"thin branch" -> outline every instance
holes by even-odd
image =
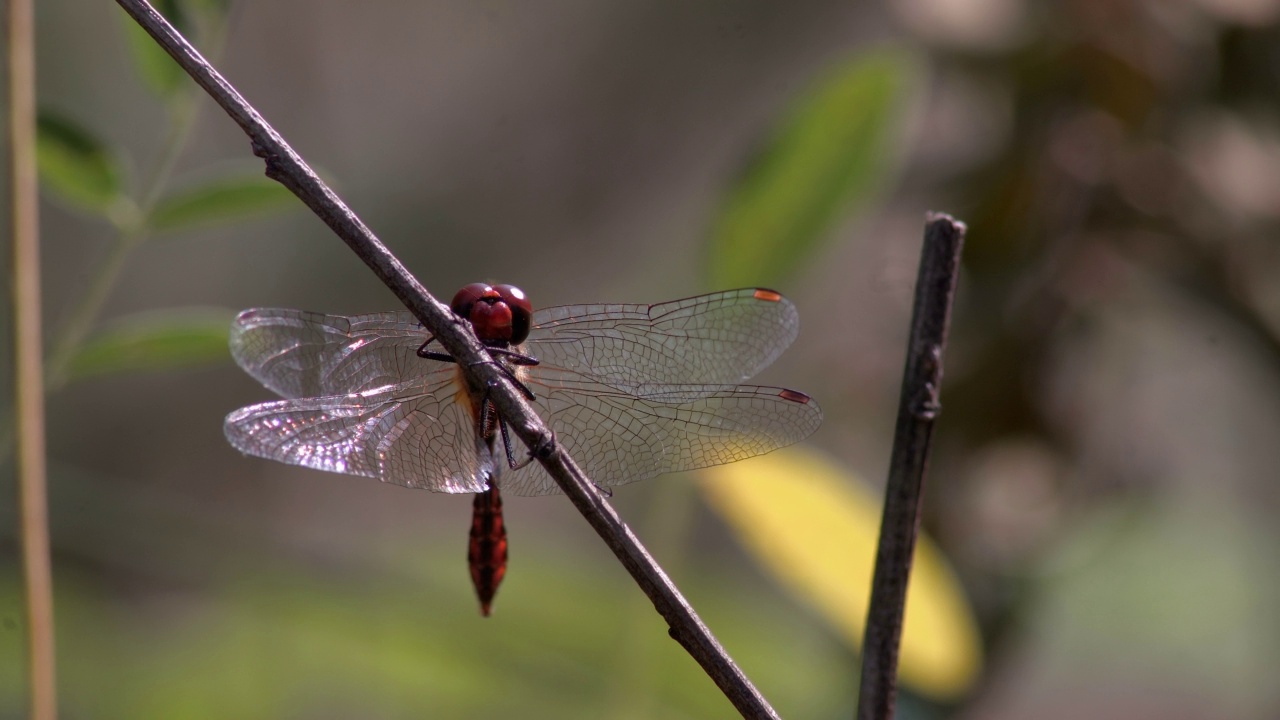
[[[38,184],[35,154],[35,87],[33,3],[29,0],[10,0],[8,17],[11,177],[13,220],[13,289],[15,348],[15,422],[16,428],[18,487],[29,644],[31,716],[34,720],[56,719],[56,678],[52,584],[46,480],[44,385],[42,374],[42,338],[38,212]]]
[[[670,634],[693,656],[742,715],[752,718],[774,718],[778,716],[727,654],[660,568],[572,459],[554,441],[554,436],[497,369],[465,323],[431,295],[222,76],[144,0],[116,0],[249,135],[255,154],[267,161],[266,174],[292,191],[342,238],[458,361],[472,389],[488,388],[502,416],[629,571],[670,626]]]
[[[931,214],[927,223],[918,274],[911,329],[896,428],[863,647],[863,660],[858,711],[858,720],[886,720],[894,716],[898,654],[912,557],[918,532],[923,483],[934,425],[940,410],[939,396],[944,349],[966,226],[944,214]]]

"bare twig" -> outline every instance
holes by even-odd
[[[898,656],[909,576],[918,529],[922,488],[934,425],[940,410],[939,396],[943,354],[966,226],[944,214],[931,214],[927,223],[917,281],[911,329],[896,428],[863,647],[863,661],[858,712],[858,720],[886,720],[894,715]]]
[[[31,719],[52,720],[56,717],[55,653],[51,565],[47,507],[44,394],[42,371],[42,345],[38,211],[38,185],[35,154],[35,91],[33,3],[29,0],[10,0],[8,17],[11,177],[13,217],[13,288],[15,347],[15,414],[19,500],[29,644]]]
[[[721,647],[684,598],[571,458],[555,442],[552,434],[493,364],[466,324],[432,296],[221,75],[144,0],[116,0],[248,134],[255,153],[266,161],[266,174],[286,186],[334,230],[433,334],[457,361],[473,389],[489,388],[499,411],[636,580],[670,626],[670,634],[693,656],[741,713],[750,718],[775,718],[775,712]]]

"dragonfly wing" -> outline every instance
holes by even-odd
[[[418,357],[415,351],[429,335],[411,314],[390,312],[348,317],[321,314],[289,309],[251,309],[240,313],[232,324],[230,342],[232,355],[242,368],[269,389],[286,398],[295,398],[355,394],[448,370],[451,366]]]
[[[288,399],[241,408],[227,417],[223,428],[230,443],[245,454],[325,471],[377,478],[385,482],[446,493],[473,493],[485,491],[493,474],[493,458],[484,443],[478,442],[473,417],[465,405],[455,401],[453,379],[424,386],[419,381],[352,395]]]
[[[742,382],[767,367],[794,341],[800,324],[795,306],[779,294],[769,290],[750,288],[715,293],[653,305],[600,304],[552,307],[535,312],[525,351],[545,363],[588,375],[616,389],[639,395],[648,395],[654,385],[685,384],[730,384]]]
[[[555,433],[558,440],[593,481],[602,486],[620,485],[661,474],[713,466],[764,454],[799,441],[816,431],[823,416],[816,402],[802,393],[778,388],[730,385],[653,386],[645,397],[632,396],[568,372],[538,373],[530,382],[538,398],[534,403]],[[521,495],[542,495],[561,491],[540,465],[533,463],[500,478],[502,490]]]

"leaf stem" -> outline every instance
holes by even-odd
[[[181,92],[170,102],[169,115],[169,125],[160,155],[153,167],[148,180],[143,186],[139,207],[141,219],[145,222],[164,190],[194,128],[198,107],[196,102],[198,89],[191,87]]]
[[[191,88],[172,101],[169,126],[160,153],[140,193],[141,201],[131,212],[118,214],[112,219],[119,233],[90,285],[62,326],[51,352],[47,370],[46,389],[51,392],[61,389],[68,382],[70,364],[88,335],[117,282],[125,264],[131,253],[149,238],[149,215],[160,198],[188,141],[197,116],[196,89]]]
[[[47,392],[53,392],[64,387],[69,377],[68,370],[76,352],[88,335],[106,300],[115,286],[126,260],[136,245],[121,234],[110,249],[107,256],[100,265],[88,288],[79,300],[75,308],[62,326],[49,357],[45,386]]]

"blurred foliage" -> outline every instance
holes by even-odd
[[[782,585],[819,611],[853,649],[861,645],[866,620],[881,516],[881,499],[848,471],[816,451],[800,446],[749,461],[703,470],[700,485],[712,507],[729,523],[738,537]],[[976,679],[981,663],[977,628],[959,583],[939,550],[928,537],[918,539],[903,630],[900,664],[901,681],[919,692],[942,701],[952,701],[962,696]]]
[[[1280,395],[1280,61],[1280,2],[1191,0],[1047,3],[915,0],[888,3],[895,49],[848,57],[849,40],[780,81],[750,66],[750,84],[788,83],[757,153],[735,149],[744,162],[708,222],[705,275],[716,286],[768,283],[812,304],[824,356],[802,362],[826,377],[824,443],[846,463],[877,425],[857,413],[874,395],[858,383],[897,381],[884,337],[839,337],[868,301],[892,325],[899,291],[925,209],[949,210],[971,226],[926,500],[926,530],[953,567],[922,561],[942,578],[922,600],[939,606],[939,640],[910,631],[902,669],[921,694],[939,698],[980,672],[965,696],[938,704],[904,692],[904,717],[1275,717],[1280,697],[1265,672],[1275,665],[1276,535],[1276,397]],[[482,626],[476,616],[465,582],[433,581],[462,554],[418,538],[379,563],[269,553],[281,540],[236,524],[208,529],[209,499],[192,497],[151,515],[127,503],[151,492],[95,472],[84,496],[55,498],[60,637],[69,712],[91,717],[348,717],[489,716],[544,708],[547,716],[708,717],[731,712],[643,606],[626,616],[631,586],[611,593],[574,553],[539,548],[505,588],[500,613]],[[82,113],[44,112],[38,154],[49,197],[111,225],[118,241],[53,343],[64,381],[89,373],[206,362],[217,345],[215,325],[197,317],[145,327],[97,322],[123,262],[156,232],[184,231],[283,209],[286,199],[261,179],[229,175],[173,188],[170,171],[193,125],[196,94],[165,55],[130,28],[136,75],[168,114],[154,163],[135,162]],[[821,582],[857,576],[816,570],[857,557],[857,540],[809,540],[810,557],[782,559],[780,533],[761,531],[794,503],[743,478],[707,493],[726,519],[751,499],[761,518],[734,530],[797,605],[739,577],[714,543],[676,526],[664,564],[694,563],[688,593],[732,653],[786,717],[847,717],[853,701],[857,607]],[[690,59],[732,76],[723,38],[761,33],[804,58],[819,38],[772,15],[743,31],[728,22]],[[215,48],[226,4],[179,0],[163,11]],[[20,706],[20,627],[9,621],[0,671],[3,715]],[[866,535],[873,522],[848,471],[827,490],[847,507],[841,529]],[[817,472],[783,456],[723,470],[755,474],[780,459],[768,482],[801,485]],[[668,57],[629,15],[625,26],[646,42],[593,44],[602,58],[615,45],[642,65]],[[842,221],[857,212],[876,233],[912,228],[911,237],[842,238]],[[639,73],[610,84],[620,97],[668,80]],[[573,172],[531,152],[538,178],[575,178]],[[621,625],[663,642],[633,655]],[[598,148],[575,115],[562,141]],[[850,247],[861,264],[885,267],[854,289]],[[4,620],[19,617],[11,585],[0,590]],[[450,87],[449,103],[478,101],[466,84]],[[950,671],[927,670],[930,649],[951,658]],[[554,71],[576,83],[582,78],[568,61]]]
[[[37,150],[40,179],[49,193],[71,206],[93,213],[109,213],[113,204],[124,200],[122,174],[117,157],[88,131],[68,119],[43,112],[38,120]]]
[[[897,172],[895,152],[919,63],[904,50],[880,50],[836,65],[795,101],[785,122],[737,179],[719,211],[707,256],[710,287],[762,284],[778,287],[817,256],[836,223],[890,189]],[[705,471],[701,486],[708,501],[752,555],[780,584],[815,607],[854,650],[862,643],[880,520],[879,500],[853,473],[801,447]],[[960,587],[936,547],[923,537],[916,562],[904,633],[901,664],[902,682],[923,694],[945,702],[961,697],[975,680],[982,662],[975,624]]]
[[[569,593],[579,610],[566,617],[561,599],[576,577],[562,568],[535,568],[544,599],[522,597],[502,613],[522,633],[476,633],[468,624],[419,622],[419,597],[327,575],[311,578],[289,564],[267,571],[242,571],[213,585],[224,596],[184,611],[177,631],[112,620],[110,603],[90,579],[60,569],[58,610],[64,692],[69,712],[104,717],[279,717],[347,708],[363,717],[392,717],[425,707],[449,717],[499,713],[554,717],[606,714],[620,702],[634,705],[637,695],[623,679],[619,696],[545,692],[550,687],[580,688],[586,672],[588,683],[607,688],[611,665],[637,666],[634,658],[611,659],[618,619],[597,584],[580,584]],[[107,221],[119,231],[116,261],[105,266],[58,343],[53,386],[108,374],[190,367],[225,359],[228,310],[174,307],[118,318],[97,332],[88,331],[126,256],[144,244],[152,234],[224,223],[285,208],[293,197],[277,184],[255,175],[224,175],[171,191],[168,178],[193,121],[191,89],[176,64],[131,22],[125,22],[135,70],[168,108],[171,127],[146,185],[132,196],[119,173],[119,154],[68,121],[48,120],[41,125],[41,168],[47,192]],[[777,144],[763,176],[757,172],[727,213],[750,214],[753,203],[771,205],[776,229],[800,220],[806,226],[784,235],[729,240],[712,267],[729,267],[728,257],[741,256],[766,265],[787,257],[799,262],[815,248],[841,206],[856,204],[867,192],[869,173],[883,169],[877,150],[897,104],[903,55],[885,54],[849,66],[815,93]],[[845,678],[839,662],[807,666],[773,649],[796,638],[776,607],[756,618],[738,617],[720,636],[737,647],[736,659],[768,686],[770,676],[789,678],[773,695],[776,702],[826,714]],[[648,685],[662,692],[643,701],[649,712],[664,717],[702,717],[723,712],[724,702],[677,646],[667,644],[643,665],[681,669],[676,673],[646,671]],[[816,199],[787,190],[814,160],[829,160],[807,189],[835,183]],[[530,684],[495,697],[485,689],[496,663]],[[158,7],[181,31],[193,28],[186,2],[167,2]],[[718,611],[723,617],[758,611],[737,599]],[[737,639],[734,628],[758,628],[768,623],[775,636],[753,632]],[[158,558],[150,557],[136,569],[155,573]],[[397,569],[422,561],[418,554],[398,559]],[[2,603],[17,603],[16,588],[7,588]],[[707,592],[711,607],[732,597]],[[78,550],[100,555],[105,548],[96,543]],[[653,632],[663,632],[655,617],[644,612]],[[816,131],[824,138],[818,147],[805,140]],[[538,697],[539,713],[529,714],[530,697]],[[472,600],[453,597],[449,604],[470,606]],[[129,647],[147,648],[119,661]],[[463,645],[471,650],[470,662],[457,651]],[[3,689],[18,698],[20,685]],[[450,615],[471,613],[457,606]]]
[[[130,52],[139,75],[153,92],[161,98],[172,97],[187,81],[187,75],[162,47],[155,42],[147,32],[128,15],[122,15],[121,20],[124,26]],[[159,0],[150,4],[183,36],[191,36],[193,23],[188,14],[187,3],[182,0]]]
[[[636,590],[619,567],[605,581],[581,570],[588,552],[523,536],[518,575],[507,580],[500,611],[482,619],[465,576],[463,553],[435,533],[391,546],[353,548],[349,555],[318,560],[307,553],[272,551],[267,529],[184,502],[178,493],[120,494],[95,474],[54,466],[54,531],[63,539],[62,550],[110,574],[61,565],[56,589],[62,697],[68,717],[145,718],[420,717],[425,710],[443,717],[623,717],[640,702],[644,717],[696,718],[732,716],[732,708],[679,645],[666,638],[665,625],[649,606],[626,603]],[[720,621],[720,639],[784,713],[823,716],[843,713],[847,651],[787,609],[782,597],[744,597],[732,591],[744,581],[727,564],[715,563],[693,574],[685,590]],[[21,706],[21,643],[8,643],[0,658],[0,709]],[[111,576],[165,584],[165,597],[142,613]],[[638,666],[619,641],[633,623],[662,640]],[[21,618],[17,587],[0,585],[0,616]],[[75,507],[95,507],[91,520],[76,518]],[[382,488],[412,499],[431,501],[406,490]],[[154,537],[166,537],[168,547],[154,547]],[[632,690],[635,682],[645,683],[639,699]],[[19,636],[22,628],[11,623],[5,630]],[[800,652],[778,652],[784,644]]]
[[[243,572],[202,603],[173,608],[167,623],[122,622],[114,615],[110,596],[70,570],[59,577],[58,615],[63,698],[69,715],[111,719],[338,717],[385,718],[420,717],[425,708],[443,718],[490,717],[496,714],[533,718],[616,716],[620,709],[610,691],[623,659],[614,650],[620,628],[617,615],[607,610],[633,589],[623,586],[608,594],[569,565],[524,567],[546,597],[523,596],[502,613],[502,621],[423,622],[424,606],[436,617],[462,618],[476,615],[469,592],[423,594],[420,583],[375,576],[358,585],[331,574],[309,576],[290,563],[269,574]],[[707,604],[739,627],[771,627],[766,633],[723,632],[741,663],[773,694],[779,706],[826,714],[835,710],[830,690],[846,679],[808,653],[802,660],[774,650],[794,638],[794,628],[775,620],[784,608],[745,603],[726,608],[722,602]],[[646,702],[655,717],[680,718],[728,716],[728,704],[676,644],[661,650]],[[405,559],[404,567],[422,567],[413,577],[418,582],[460,563],[456,554]],[[20,658],[9,655],[0,669],[5,678],[21,679]],[[0,605],[16,605],[15,588],[6,587]],[[11,701],[21,695],[21,686],[0,688]],[[574,613],[565,614],[564,596],[577,598]],[[651,632],[664,633],[660,620],[648,617]],[[530,543],[530,556],[549,556]],[[493,676],[506,678],[500,689],[493,686]]]
[[[1199,693],[1212,696],[1217,689],[1228,689],[1220,701],[1223,714],[1245,717],[1263,717],[1276,695],[1270,671],[1280,659],[1280,650],[1272,641],[1279,623],[1273,611],[1280,584],[1270,555],[1277,538],[1253,523],[1242,523],[1231,503],[1207,497],[1191,502],[1181,497],[1100,508],[1082,520],[1081,531],[1049,557],[1044,567],[1045,612],[1035,631],[1060,648],[1063,670],[1102,675],[1132,672],[1138,681],[1169,675],[1180,678]]]
[[[229,359],[225,343],[231,310],[178,308],[122,319],[89,341],[88,337],[129,256],[146,243],[153,231],[174,232],[278,212],[290,206],[291,193],[265,177],[223,174],[176,191],[168,191],[174,165],[183,150],[195,119],[194,106],[199,91],[170,57],[126,15],[125,24],[137,73],[165,103],[169,130],[141,188],[129,188],[120,169],[123,152],[110,147],[76,122],[49,111],[42,112],[38,128],[38,165],[43,188],[49,196],[107,222],[117,232],[112,249],[56,337],[47,363],[48,386],[55,391],[72,379],[118,372],[196,366]],[[227,4],[210,0],[169,0],[156,6],[180,31],[197,32],[195,39],[218,45]]]
[[[774,137],[752,158],[745,172],[735,181],[715,221],[710,240],[707,266],[710,286],[718,288],[780,284],[811,259],[836,220],[850,209],[866,205],[875,194],[887,191],[895,174],[891,161],[913,80],[915,61],[905,50],[887,50],[864,54],[832,68],[812,89],[798,98]]]
[[[969,92],[975,116],[955,124],[988,142],[981,151],[941,147],[932,156],[933,184],[969,220],[963,311],[955,322],[961,350],[948,365],[940,441],[948,477],[928,496],[927,525],[948,550],[971,591],[994,663],[1007,663],[970,702],[973,716],[1017,717],[1051,707],[1050,717],[1108,716],[1257,717],[1274,715],[1280,697],[1262,684],[1228,680],[1217,662],[1230,655],[1229,668],[1273,665],[1275,653],[1248,645],[1240,626],[1262,619],[1246,606],[1273,595],[1277,575],[1252,562],[1220,544],[1223,512],[1245,529],[1256,512],[1275,516],[1273,443],[1280,353],[1280,307],[1271,291],[1280,275],[1275,241],[1280,200],[1276,146],[1278,3],[1167,2],[1011,4],[1010,29],[982,43],[957,31],[962,21],[939,14],[916,21],[936,35],[935,65],[946,70],[952,100]],[[1068,566],[1053,565],[1072,547],[1093,549]],[[966,105],[938,101],[937,117],[964,112]],[[1095,522],[1122,507],[1117,524]],[[1255,540],[1274,547],[1276,537],[1259,534]]]
[[[227,362],[227,331],[235,314],[225,309],[198,308],[173,308],[136,314],[116,319],[105,329],[85,342],[71,359],[68,369],[70,379],[76,380],[104,374],[132,371],[151,371]]]
[[[252,174],[221,176],[172,192],[158,202],[148,223],[155,232],[162,232],[210,226],[222,223],[232,222],[296,206],[297,198],[280,184],[263,176],[260,170]]]

